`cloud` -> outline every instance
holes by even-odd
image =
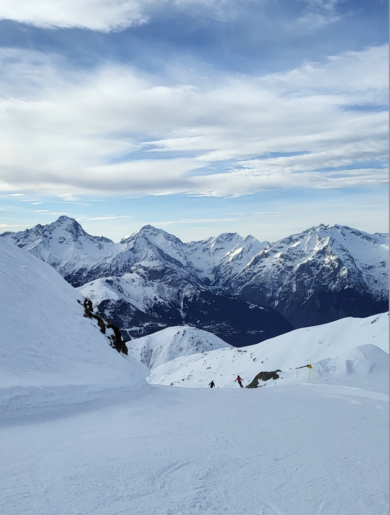
[[[237,218],[227,217],[221,218],[216,218],[194,219],[184,219],[165,221],[158,221],[150,222],[150,225],[157,226],[161,226],[181,224],[187,225],[188,224],[203,223],[235,221],[240,220],[242,217]]]
[[[7,228],[24,227],[29,227],[29,225],[27,224],[10,224],[0,223],[0,227],[3,228]]]
[[[296,29],[299,29],[304,32],[313,32],[326,25],[337,22],[342,18],[348,15],[348,12],[341,14],[339,7],[346,0],[300,0],[306,5],[296,23]]]
[[[54,0],[6,0],[2,0],[0,4],[0,19],[6,19],[28,24],[47,29],[60,28],[79,28],[105,32],[122,30],[128,27],[137,26],[147,23],[156,10],[177,9],[186,9],[195,6],[204,10],[211,10],[218,18],[222,18],[227,4],[239,2],[232,0]]]
[[[117,216],[105,216],[101,217],[87,218],[88,221],[92,221],[109,220],[123,218],[132,218],[128,215],[121,215]]]
[[[383,108],[387,101],[387,45],[330,57],[322,62],[308,63],[289,71],[256,77],[216,75],[207,80],[189,77],[186,83],[144,75],[127,66],[108,65],[93,71],[75,73],[63,66],[61,60],[34,52],[3,50],[0,56],[2,69],[0,109],[7,131],[3,133],[0,191],[24,191],[57,195],[65,202],[80,202],[78,195],[167,195],[175,193],[217,196],[240,196],[266,190],[301,187],[312,188],[338,188],[381,183],[386,180],[385,160],[388,154],[387,112]]]
[[[59,194],[58,197],[62,198],[64,202],[76,202],[81,201],[81,199],[71,194]]]

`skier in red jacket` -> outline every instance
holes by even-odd
[[[236,380],[242,389],[243,387],[242,383],[243,379],[238,375],[235,381],[236,383]]]

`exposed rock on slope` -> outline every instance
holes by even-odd
[[[122,389],[137,388],[145,384],[146,368],[134,359],[112,349],[109,344],[110,330],[102,335],[96,320],[84,317],[84,307],[77,302],[85,299],[48,265],[7,242],[0,240],[0,311],[2,319],[0,345],[0,403],[2,407],[0,418],[12,413],[14,409],[30,411],[44,410],[50,406],[81,402],[98,398]]]
[[[104,319],[101,316],[94,313],[93,304],[91,300],[85,297],[83,303],[78,299],[79,304],[83,304],[84,308],[84,317],[88,318],[92,320],[96,320],[99,327],[101,333],[106,335],[110,343],[110,346],[114,348],[119,352],[121,352],[127,355],[128,353],[128,349],[122,337],[120,329],[111,322]]]

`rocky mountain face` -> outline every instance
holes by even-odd
[[[249,304],[241,299],[225,294],[219,294],[192,283],[184,276],[166,265],[143,263],[133,266],[129,273],[117,277],[103,278],[90,282],[79,288],[82,294],[92,300],[101,315],[120,327],[126,340],[142,337],[168,327],[184,324],[189,324],[214,334],[225,341],[238,347],[255,343],[289,331],[293,328],[284,317],[271,308]]]
[[[30,252],[52,266],[71,284],[93,301],[97,313],[120,327],[125,340],[144,336],[168,327],[187,324],[206,330],[235,346],[250,345],[289,331],[294,327],[301,327],[324,323],[348,316],[363,317],[388,310],[388,234],[372,235],[343,226],[319,226],[273,243],[260,242],[251,236],[244,238],[234,233],[227,233],[201,241],[184,243],[175,236],[148,225],[117,243],[106,238],[89,236],[77,221],[62,215],[55,223],[16,233],[3,233],[1,237]]]
[[[250,302],[272,307],[285,316],[289,322],[297,328],[325,323],[349,316],[364,317],[388,310],[388,288],[388,234],[369,234],[339,225],[329,226],[321,225],[271,244],[255,256],[242,271],[224,285],[228,291],[233,291],[241,298]]]

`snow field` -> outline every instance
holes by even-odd
[[[31,515],[119,515],[130,514],[155,515],[235,515],[239,513],[254,515],[375,515],[388,515],[388,397],[383,394],[339,386],[317,385],[296,385],[253,390],[227,389],[197,390],[154,387],[131,392],[113,404],[102,402],[93,409],[69,408],[67,415],[51,414],[0,422],[0,512],[6,514]]]
[[[96,321],[83,317],[84,309],[77,301],[82,299],[81,295],[71,286],[50,266],[24,251],[0,239],[0,305],[1,327],[0,352],[0,418],[47,410],[64,404],[86,402],[125,389],[138,388],[145,384],[147,369],[135,359],[120,354],[109,346],[109,340],[100,332]]]
[[[217,387],[230,388],[238,388],[234,380],[238,374],[244,379],[246,385],[250,383],[256,375],[263,371],[282,370],[278,383],[309,381],[309,370],[305,368],[297,370],[297,368],[312,363],[313,368],[310,374],[310,382],[341,384],[365,388],[373,388],[379,391],[388,392],[389,314],[385,313],[362,319],[347,318],[319,326],[299,329],[252,346],[240,348],[226,348],[177,358],[153,369],[148,380],[153,384],[180,386],[188,388],[205,388],[213,378]],[[268,384],[260,381],[260,385]]]

